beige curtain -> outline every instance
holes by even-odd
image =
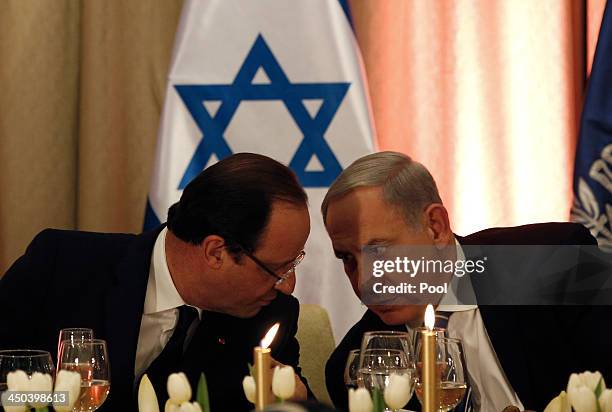
[[[0,275],[21,254],[33,236],[44,227],[74,228],[89,230],[138,232],[142,226],[146,196],[154,153],[159,116],[164,96],[165,82],[174,37],[182,4],[182,0],[1,0],[0,9],[0,138]]]
[[[568,220],[572,194],[573,161],[585,79],[587,48],[585,42],[586,2],[573,0],[462,0],[446,1],[394,0],[352,0],[351,4],[356,34],[363,54],[380,150],[400,150],[426,165],[435,176],[457,232],[463,234],[487,227],[524,224],[537,221]],[[605,2],[598,0],[588,4],[590,45],[592,49]]]
[[[356,35],[364,57],[380,148],[406,152],[432,169],[459,234],[485,227],[549,220],[567,220],[570,202],[574,149],[584,84],[605,0],[364,0],[351,0]],[[138,232],[141,228],[172,44],[182,4],[182,0],[0,0],[0,275],[19,256],[36,232],[46,227]]]

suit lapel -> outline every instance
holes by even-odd
[[[135,238],[122,260],[117,267],[116,274],[107,302],[106,331],[113,388],[111,397],[114,401],[127,402],[132,398],[132,391],[134,380],[135,359],[141,320],[148,279],[151,257],[154,244],[161,227],[153,231],[147,232]]]
[[[522,327],[517,317],[516,308],[511,306],[479,305],[478,307],[489,339],[502,369],[511,385],[524,405],[531,405],[533,398],[532,387],[526,355],[527,351],[525,339],[517,339],[522,333]],[[495,267],[489,266],[497,259],[489,259],[486,276],[472,276],[471,280],[477,302],[489,302],[496,292],[491,288],[492,280],[487,278],[495,275]],[[483,257],[477,240],[470,236],[463,238],[457,236],[459,244],[469,246],[464,249],[467,259],[475,260]]]

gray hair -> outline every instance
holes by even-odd
[[[322,203],[321,210],[325,223],[328,207],[330,202],[343,196],[355,189],[361,187],[382,187],[383,197],[388,204],[398,208],[403,215],[406,222],[414,228],[422,226],[421,217],[425,208],[433,203],[442,203],[435,181],[425,166],[413,160],[408,156],[396,152],[386,151],[367,155],[355,161],[341,173],[330,187]]]

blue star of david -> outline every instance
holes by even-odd
[[[213,154],[222,159],[231,155],[232,151],[225,139],[224,134],[241,101],[274,100],[281,100],[304,136],[289,165],[304,187],[328,187],[343,169],[325,139],[324,135],[351,83],[291,83],[262,36],[259,34],[232,84],[226,85],[174,85],[177,91],[203,135],[187,168],[179,184],[179,189],[183,189],[205,166]],[[313,118],[304,105],[304,99],[320,99],[323,103]],[[271,81],[267,84],[251,84],[260,67]],[[221,103],[215,115],[211,116],[203,105],[205,101],[220,101]],[[323,167],[322,171],[307,171],[306,167],[314,155]]]

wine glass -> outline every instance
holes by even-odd
[[[436,369],[440,377],[439,400],[439,411],[449,411],[456,407],[463,398],[467,389],[467,376],[462,343],[459,339],[451,338],[442,338],[438,337],[436,341]],[[418,340],[416,349],[417,361],[417,369],[416,392],[418,400],[422,403],[422,395],[423,391],[421,381],[422,360],[421,347],[421,342]]]
[[[61,343],[61,350],[58,362],[58,370],[66,370],[79,372],[81,376],[81,390],[78,398],[74,404],[73,411],[83,412],[96,410],[103,404],[107,397],[110,390],[110,368],[107,351],[106,341],[98,339],[91,339],[93,340],[83,342],[66,340]]]
[[[8,389],[7,378],[8,374],[17,370],[22,370],[30,377],[36,372],[54,376],[54,365],[50,352],[39,350],[0,350],[0,395]]]
[[[350,351],[348,355],[344,372],[344,382],[347,389],[354,388],[355,390],[358,386],[359,374],[360,349],[355,349]]]
[[[414,362],[412,341],[408,332],[392,331],[373,331],[364,333],[362,340],[361,347],[362,354],[365,349],[395,349],[404,351],[409,362]]]
[[[16,370],[21,370],[30,376],[34,373],[37,372],[54,376],[54,365],[50,352],[39,350],[0,350],[0,392],[7,390],[7,374]]]
[[[67,340],[72,343],[76,342],[80,342],[91,341],[94,337],[93,330],[88,328],[65,328],[60,330],[58,338],[58,343],[57,356],[58,362],[60,354],[62,342]]]
[[[367,349],[361,352],[359,370],[360,382],[373,394],[377,389],[382,396],[389,384],[391,374],[404,375],[408,375],[410,382],[407,399],[411,398],[414,387],[414,369],[411,365],[406,354],[403,350],[393,349]],[[387,407],[384,411],[393,411]]]

